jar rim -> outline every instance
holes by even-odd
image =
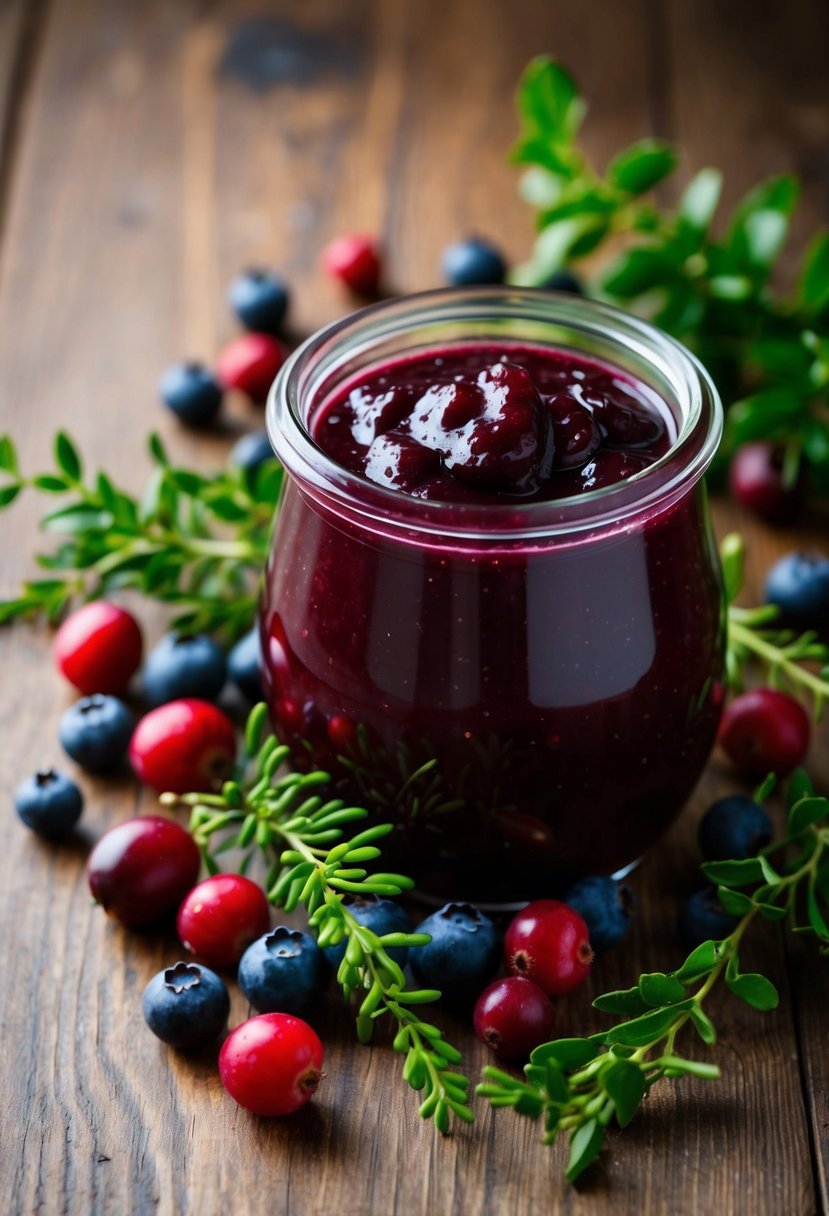
[[[477,287],[432,290],[371,305],[318,330],[290,355],[270,389],[265,420],[271,445],[291,477],[322,504],[376,531],[489,542],[601,531],[629,526],[632,519],[662,511],[700,480],[712,459],[722,436],[723,416],[719,396],[707,371],[685,347],[647,321],[602,302],[541,288]],[[441,324],[479,326],[509,320],[561,332],[560,343],[511,336],[527,344],[567,350],[567,336],[600,342],[645,364],[662,383],[669,385],[682,416],[677,438],[663,456],[631,478],[578,495],[523,504],[513,501],[471,504],[421,499],[375,483],[342,467],[318,445],[309,432],[304,410],[323,379],[381,342]],[[594,356],[614,366],[612,355]]]

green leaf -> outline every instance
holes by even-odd
[[[676,150],[663,141],[647,138],[637,142],[614,157],[607,169],[607,177],[610,183],[618,189],[634,195],[642,194],[671,174],[676,166],[678,158]]]
[[[815,235],[808,247],[803,263],[799,286],[800,297],[804,305],[819,314],[829,306],[829,231],[825,230]]]
[[[776,774],[772,772],[767,775],[753,793],[752,796],[754,801],[760,803],[764,802],[773,792],[777,784],[777,778]]]
[[[527,131],[553,141],[571,140],[580,124],[585,108],[574,80],[564,68],[549,56],[538,56],[528,64],[519,82],[518,99],[518,109]]]
[[[814,884],[810,883],[807,888],[807,907],[810,925],[816,934],[823,939],[829,939],[829,925],[823,915],[818,904]]]
[[[563,1070],[573,1070],[583,1067],[597,1057],[601,1051],[600,1045],[588,1039],[572,1038],[558,1040],[540,1045],[533,1050],[530,1056],[531,1064],[543,1065],[553,1059]]]
[[[750,858],[736,861],[715,861],[704,863],[701,867],[702,871],[709,880],[716,885],[739,887],[746,886],[763,879],[763,869],[759,858]]]
[[[55,475],[44,474],[34,477],[32,483],[35,488],[47,493],[65,493],[69,487],[69,483],[64,479]]]
[[[646,1012],[649,1008],[637,986],[626,990],[615,990],[601,995],[593,1001],[593,1006],[601,1011],[613,1014],[627,1016],[634,1016]]]
[[[636,1047],[644,1046],[657,1041],[671,1028],[678,1019],[682,1012],[691,1010],[694,1005],[694,1001],[690,998],[669,1007],[655,1010],[611,1029],[605,1036],[605,1041],[609,1044],[621,1044],[625,1046]]]
[[[692,232],[702,235],[707,231],[712,221],[719,202],[722,186],[722,173],[712,168],[704,168],[698,172],[688,185],[680,198],[679,215]]]
[[[176,468],[170,470],[169,477],[172,484],[183,494],[190,497],[198,497],[209,483],[207,478],[188,469]]]
[[[570,1153],[566,1170],[567,1181],[574,1182],[594,1160],[600,1151],[604,1140],[604,1129],[594,1117],[575,1131],[570,1137]]]
[[[705,1012],[697,1005],[692,1002],[690,1010],[690,1017],[702,1040],[708,1045],[713,1045],[717,1039],[716,1030],[711,1020]]]
[[[9,435],[3,435],[0,439],[0,470],[6,472],[15,476],[19,476],[19,470],[16,449],[12,439]]]
[[[616,1117],[619,1125],[622,1129],[629,1124],[640,1104],[645,1092],[645,1077],[641,1068],[635,1064],[620,1059],[603,1073],[601,1078],[602,1084],[609,1097],[613,1100],[616,1110]]]
[[[149,452],[154,463],[160,467],[165,468],[169,467],[169,459],[165,448],[158,434],[153,432],[148,439],[148,446]]]
[[[59,431],[55,438],[54,455],[58,467],[65,475],[70,482],[76,484],[80,481],[82,473],[81,459],[73,442],[65,432]]]
[[[609,294],[624,299],[634,298],[654,288],[663,287],[677,278],[678,270],[677,261],[662,249],[647,247],[638,247],[627,251],[615,262],[602,281],[603,290]]]
[[[729,409],[726,426],[728,442],[739,445],[753,440],[788,436],[796,426],[807,402],[806,396],[795,388],[781,387],[767,389],[737,402]]]
[[[728,238],[727,247],[743,268],[767,272],[778,255],[786,236],[789,218],[794,208],[798,192],[798,183],[792,175],[781,175],[757,185],[735,209]]]
[[[663,973],[646,973],[640,976],[638,987],[642,998],[648,1006],[654,1008],[673,1004],[684,999],[686,995],[685,987],[678,979]]]
[[[809,793],[805,794],[791,802],[788,816],[787,825],[790,834],[796,835],[805,830],[810,826],[829,816],[829,799],[811,796],[811,787]],[[791,792],[796,773],[789,788]]]
[[[760,974],[752,973],[730,975],[726,973],[726,983],[732,992],[752,1008],[763,1011],[768,1011],[776,1008],[779,1002],[779,995],[774,985],[766,978]]]
[[[11,484],[0,488],[0,509],[10,505],[18,496],[22,488],[19,484]]]
[[[719,901],[724,910],[731,915],[740,918],[753,908],[753,901],[749,896],[742,892],[732,890],[724,886],[718,886],[717,891]]]
[[[716,943],[712,940],[703,942],[691,951],[683,964],[674,974],[678,980],[692,981],[710,973],[717,961]]]
[[[726,597],[728,604],[734,601],[742,589],[744,581],[745,545],[743,538],[739,533],[728,533],[720,544],[720,553]]]
[[[223,494],[213,494],[206,496],[205,500],[209,509],[217,518],[229,522],[243,522],[247,520],[250,513],[249,508],[237,502],[230,493]]]
[[[84,503],[78,503],[49,514],[41,520],[41,527],[44,531],[64,533],[68,535],[75,535],[95,531],[105,531],[112,526],[112,517],[109,512],[97,510]]]

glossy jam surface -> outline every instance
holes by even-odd
[[[577,874],[613,872],[638,858],[675,817],[705,765],[719,716],[723,636],[720,585],[702,485],[620,527],[531,539],[432,539],[428,545],[413,544],[343,515],[291,479],[279,515],[263,597],[262,630],[267,692],[275,725],[302,763],[320,765],[339,775],[343,797],[360,799],[398,830],[384,842],[384,866],[413,874],[422,889],[438,897],[504,902],[554,894]],[[613,370],[536,347],[505,351],[469,346],[387,365],[309,408],[310,429],[319,446],[345,467],[372,480],[377,439],[417,444],[416,461],[392,463],[391,482],[404,492],[454,503],[543,498],[583,492],[590,465],[656,460],[671,444],[675,428],[667,408]],[[490,403],[463,404],[471,386],[486,398],[504,363],[519,366],[506,401],[521,418],[484,451],[442,438],[486,414]],[[570,431],[558,431],[551,401],[562,395],[584,411]],[[624,432],[610,427],[608,402],[626,407]]]

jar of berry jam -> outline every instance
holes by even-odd
[[[686,349],[642,320],[585,299],[540,291],[480,288],[435,292],[377,305],[316,333],[288,360],[273,387],[268,406],[268,434],[287,472],[262,599],[261,623],[266,691],[275,728],[302,764],[323,767],[376,817],[397,825],[384,850],[384,866],[405,868],[427,894],[501,904],[553,893],[577,876],[628,868],[663,832],[684,804],[708,757],[719,717],[725,610],[702,477],[721,437],[722,410],[710,378]]]

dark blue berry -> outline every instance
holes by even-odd
[[[474,1001],[495,973],[499,962],[501,949],[500,936],[493,921],[474,906],[464,903],[449,903],[419,924],[415,932],[429,934],[432,939],[430,944],[411,949],[410,967],[418,981],[426,987],[439,989],[446,1001],[458,1003]]]
[[[227,662],[224,650],[207,635],[178,634],[174,632],[164,636],[148,655],[143,674],[143,686],[146,699],[151,705],[156,706],[182,698],[197,698],[210,701],[217,697],[225,682],[227,671]]]
[[[725,911],[720,903],[716,889],[712,886],[697,890],[684,904],[679,914],[678,927],[680,935],[687,946],[692,948],[709,939],[720,940],[733,932],[739,920]]]
[[[97,694],[78,700],[64,712],[59,722],[59,739],[66,753],[82,767],[92,772],[104,773],[116,770],[123,761],[135,725],[133,716],[125,704],[113,696]]]
[[[441,265],[444,278],[451,285],[499,284],[503,282],[506,272],[506,263],[500,252],[488,242],[476,237],[471,237],[446,247],[442,254]]]
[[[64,775],[51,768],[38,771],[17,788],[14,800],[17,813],[25,825],[42,836],[49,838],[57,838],[68,834],[80,817],[83,807],[83,797],[77,785]]]
[[[231,463],[237,467],[253,474],[266,461],[276,459],[274,452],[266,432],[261,431],[245,434],[237,441],[232,450],[230,456]]]
[[[348,909],[358,923],[368,928],[380,937],[390,933],[411,933],[411,927],[408,916],[400,904],[390,900],[372,897],[367,899],[357,898],[347,901]],[[330,963],[336,970],[344,956],[347,942],[343,941],[336,946],[326,947],[323,952]],[[406,965],[408,953],[407,947],[390,947],[386,953],[402,968]]]
[[[229,653],[227,660],[229,678],[240,690],[247,699],[253,702],[262,699],[262,691],[260,671],[261,665],[261,645],[258,627],[254,627],[237,642]]]
[[[272,272],[262,269],[250,269],[237,276],[230,285],[229,296],[231,307],[242,324],[249,330],[277,335],[286,313],[289,301],[288,287],[282,279]]]
[[[188,962],[179,962],[154,976],[145,989],[142,1004],[144,1017],[151,1031],[164,1042],[178,1049],[196,1048],[212,1043],[226,1026],[230,1008],[228,991],[220,977],[204,966]]]
[[[239,963],[238,981],[246,998],[258,1012],[279,1012],[300,1015],[307,1011],[321,995],[329,979],[330,969],[323,953],[309,935],[285,926],[277,926],[247,948]]]
[[[576,883],[563,897],[563,902],[579,913],[587,925],[591,945],[595,951],[604,951],[622,940],[629,930],[631,917],[636,902],[632,889],[608,876],[591,876]]]
[[[194,426],[206,426],[214,419],[222,404],[223,392],[218,380],[205,366],[195,361],[172,365],[163,375],[159,384],[159,393],[164,404],[184,423]]]
[[[698,833],[698,844],[705,860],[742,860],[755,855],[771,841],[773,832],[772,824],[764,809],[757,803],[745,795],[733,795],[722,798],[710,806],[700,822]]]
[[[765,600],[779,608],[782,622],[800,630],[814,629],[823,631],[829,624],[829,558],[818,554],[794,552],[783,556],[769,571],[765,584]]]
[[[560,270],[550,274],[539,286],[548,290],[552,290],[579,295],[584,295],[584,287],[582,281],[574,274],[565,270]]]

